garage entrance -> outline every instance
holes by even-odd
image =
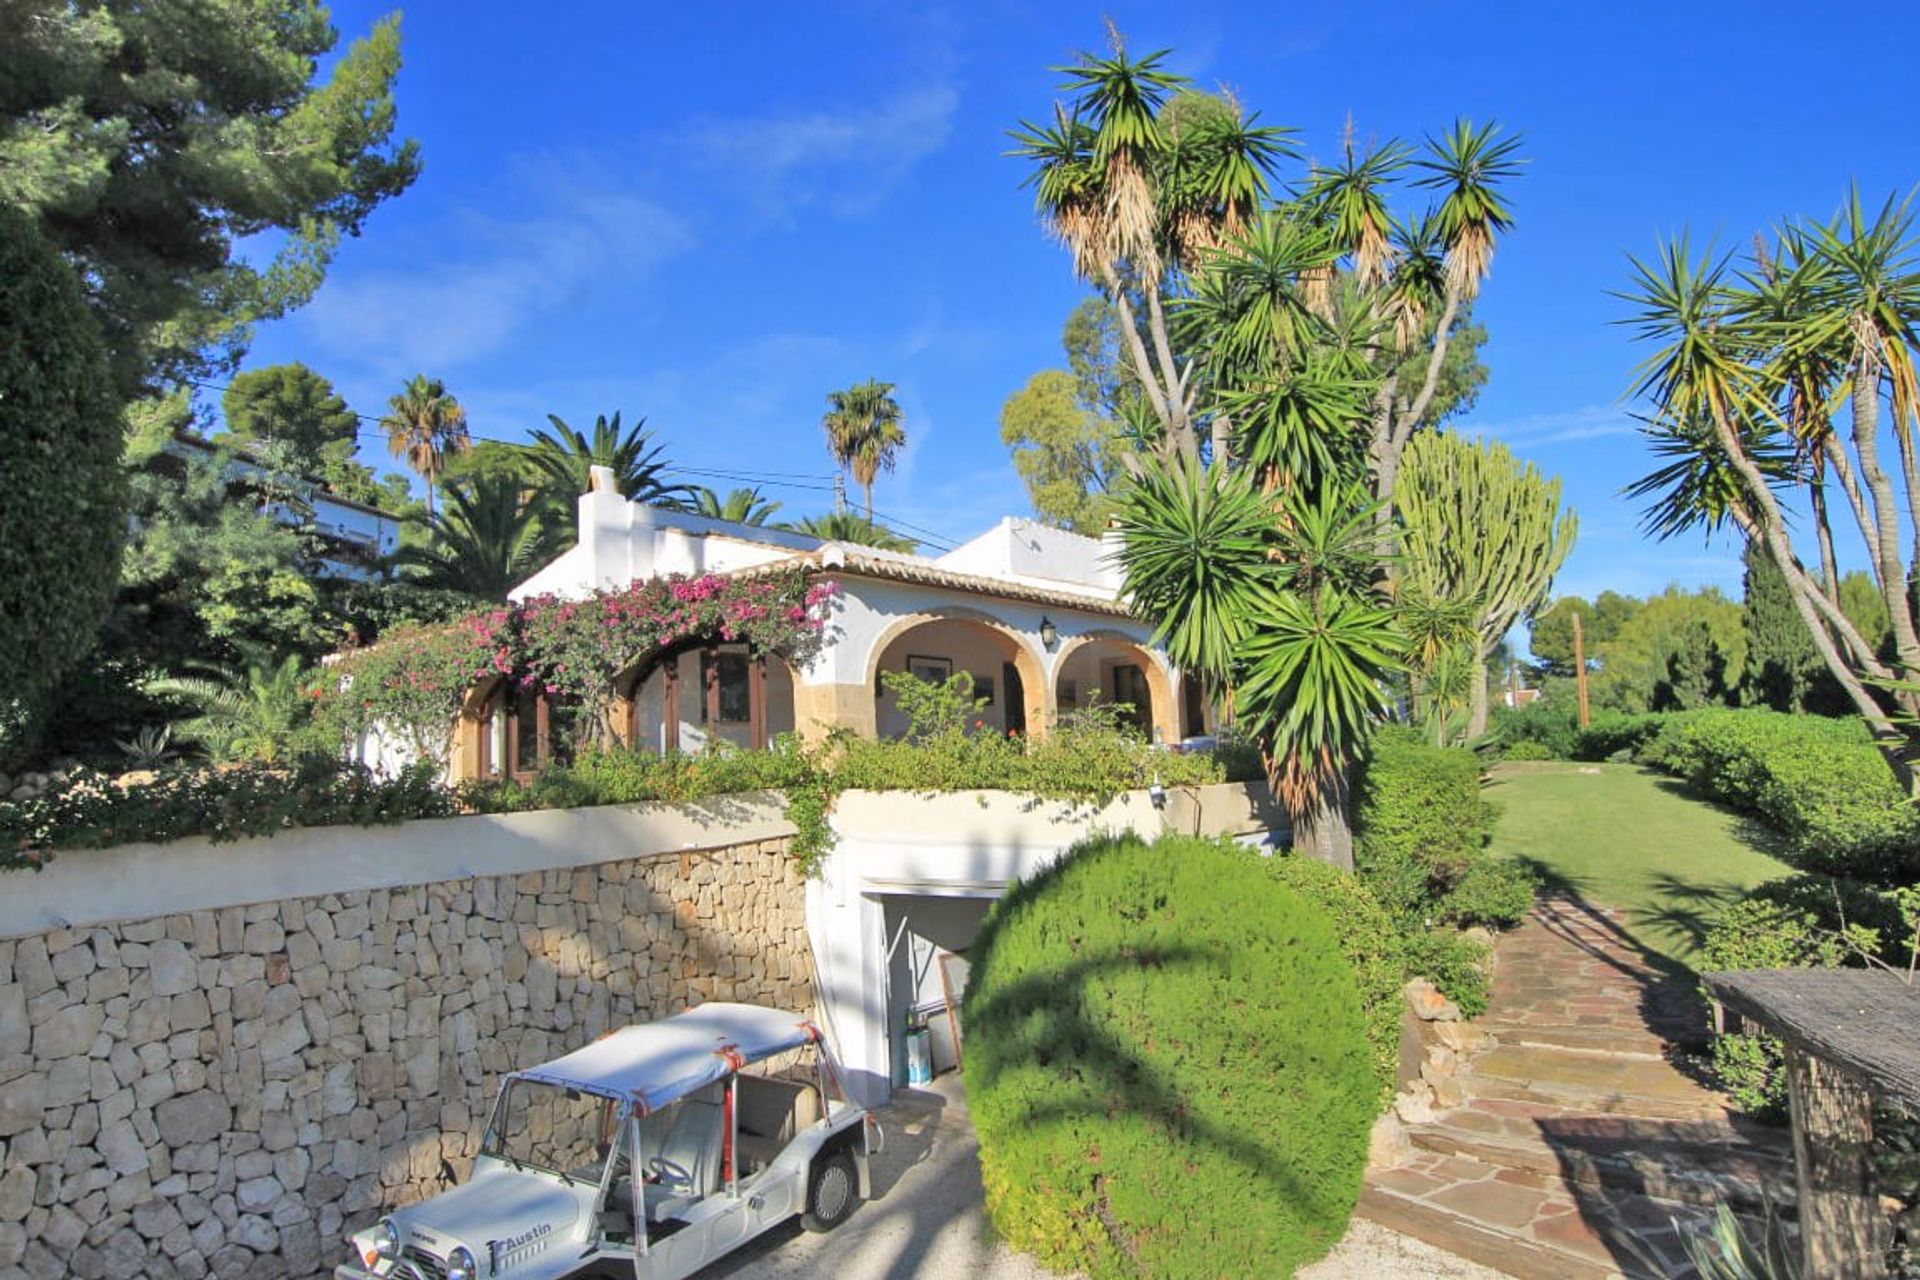
[[[964,1029],[960,1020],[960,1007],[969,971],[968,954],[994,899],[988,896],[887,894],[880,897],[888,946],[886,1026],[894,1086],[907,1085],[907,1026],[925,1026],[930,1034],[932,1066],[935,1076],[956,1069],[963,1054]]]

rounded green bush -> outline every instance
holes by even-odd
[[[1339,1241],[1356,1203],[1378,1096],[1354,973],[1324,912],[1246,856],[1203,839],[1124,837],[1091,841],[1036,878],[1018,885],[996,906],[977,944],[965,1007],[968,1032],[965,1077],[990,1216],[1001,1235],[1053,1268],[1107,1277],[1286,1276]]]

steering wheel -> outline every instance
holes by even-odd
[[[676,1189],[691,1190],[693,1185],[691,1173],[683,1166],[662,1156],[653,1156],[647,1162],[647,1169],[650,1180]]]

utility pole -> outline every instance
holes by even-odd
[[[844,477],[842,473],[836,471],[833,479],[834,507],[835,512],[844,512],[847,508]]]
[[[1584,654],[1583,632],[1579,612],[1573,611],[1573,638],[1578,698],[1578,723],[1581,728],[1587,727],[1590,721],[1588,693],[1587,669]]]

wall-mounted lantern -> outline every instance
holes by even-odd
[[[1058,647],[1059,635],[1057,628],[1050,618],[1043,616],[1039,626],[1039,634],[1044,650],[1052,652]]]

